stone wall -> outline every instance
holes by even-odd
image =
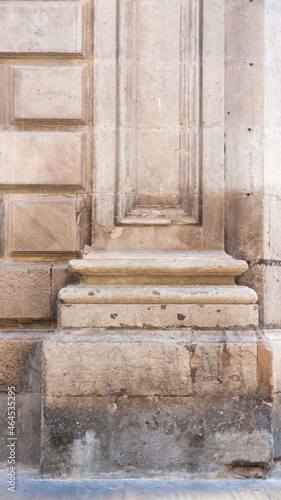
[[[0,443],[3,466],[6,459],[6,393],[8,385],[15,385],[17,392],[18,465],[40,467],[43,474],[63,477],[97,476],[264,477],[281,453],[279,369],[280,359],[279,255],[280,127],[280,7],[277,0],[178,1],[172,0],[97,0],[82,2],[3,2],[0,6],[0,73],[1,90],[0,137],[0,321],[2,436]]]
[[[61,1],[54,4],[36,2],[32,4],[17,2],[2,3],[0,16],[1,90],[0,138],[1,232],[0,323],[4,326],[35,324],[55,325],[57,292],[72,279],[66,265],[70,257],[80,255],[85,244],[89,243],[89,229],[91,194],[92,116],[91,83],[92,78],[91,31],[87,32],[87,25],[91,25],[91,5],[86,3],[69,3]]]

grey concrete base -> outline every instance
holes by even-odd
[[[19,500],[75,500],[159,500],[193,500],[197,499],[204,500],[214,499],[219,500],[281,500],[281,479],[259,480],[167,480],[163,479],[153,480],[77,480],[70,479],[62,480],[40,479],[36,474],[18,473],[16,484],[16,492],[12,493],[7,490],[6,476],[4,472],[0,473],[0,500],[8,500],[12,499]]]

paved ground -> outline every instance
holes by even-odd
[[[211,499],[220,500],[281,500],[281,479],[257,480],[150,480],[76,480],[71,479],[63,480],[40,479],[32,474],[18,473],[16,483],[16,493],[8,492],[5,473],[0,474],[0,500],[7,500],[55,500],[160,500],[197,500],[207,500]]]

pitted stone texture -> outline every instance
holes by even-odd
[[[184,395],[191,394],[192,390],[190,363],[190,354],[185,345],[151,343],[147,341],[131,343],[127,342],[109,343],[82,343],[76,342],[66,344],[51,342],[44,346],[45,393],[49,395],[81,395],[79,396],[116,394],[125,391],[126,394],[144,396],[159,394],[168,395]]]
[[[261,262],[262,267],[264,268],[264,272],[263,276],[264,280],[264,324],[268,327],[276,328],[280,326],[281,322],[281,309],[279,305],[281,303],[279,302],[281,291],[281,265],[280,261],[274,261],[266,260],[263,265]]]
[[[16,444],[16,461],[18,465],[22,464],[26,467],[31,466],[38,468],[40,461],[40,445],[41,423],[41,394],[22,394],[16,395],[16,435],[17,439]],[[8,435],[7,393],[0,396],[0,427],[1,431],[0,446],[0,461],[2,466],[6,468],[9,455],[9,449],[7,446],[9,434]]]
[[[254,394],[257,389],[257,345],[253,336],[253,342],[241,343],[237,338],[237,343],[222,342],[218,343],[198,343],[194,348],[192,355],[192,360],[193,366],[196,371],[195,382],[195,387],[198,394],[205,396],[212,394],[216,395],[230,393],[239,395]]]
[[[75,185],[80,186],[83,184],[84,162],[84,133],[46,132],[5,132],[0,134],[0,146],[1,150],[0,163],[0,184],[21,185],[32,185],[36,184],[49,185]]]
[[[121,328],[125,327],[136,328],[182,328],[187,327],[210,328],[231,328],[238,327],[251,328],[258,325],[258,305],[224,304],[200,304],[176,304],[160,305],[150,304],[148,305],[140,304],[62,304],[59,307],[59,324],[61,328],[106,328],[110,327]]]
[[[50,269],[42,266],[35,266],[31,267],[23,266],[1,266],[0,292],[0,319],[23,319],[42,320],[50,319],[50,301],[51,297],[50,276]]]
[[[228,286],[200,286],[195,287],[189,286],[144,286],[123,285],[117,286],[93,286],[81,285],[78,287],[68,287],[61,290],[59,296],[60,303],[71,304],[93,304],[97,303],[124,304],[174,304],[255,304],[257,301],[257,294],[251,289],[246,287]]]
[[[0,198],[0,259],[3,255],[5,246],[5,213],[4,206],[5,208],[3,196],[2,198],[2,195]]]
[[[115,394],[115,398],[99,397],[57,397],[47,396],[44,400],[41,473],[56,476],[106,477],[107,473],[122,477],[156,477],[182,473],[186,474],[191,473],[205,476],[217,474],[235,467],[239,456],[240,463],[249,466],[269,466],[272,461],[272,444],[270,432],[270,408],[255,398],[219,397],[137,397],[133,398]]]
[[[0,392],[4,392],[7,393],[8,386],[14,386],[17,393],[30,392],[41,392],[41,341],[5,340],[1,340],[0,345],[0,357],[1,361],[0,372]]]
[[[226,210],[228,223],[226,229],[226,249],[232,256],[249,260],[263,258],[264,248],[264,235],[262,229],[267,208],[264,198],[260,196],[255,196],[250,192],[238,196],[229,194],[226,199]]]
[[[60,252],[58,253],[76,252],[80,250],[82,245],[81,230],[79,223],[79,214],[81,214],[83,203],[82,199],[68,198],[34,198],[10,198],[10,253],[18,253],[35,252],[39,253]]]
[[[17,120],[76,120],[85,121],[85,108],[86,104],[85,99],[85,67],[65,66],[43,67],[29,66],[27,67],[14,67],[13,71],[14,104],[13,117]]]
[[[68,266],[61,264],[57,264],[55,263],[52,267],[51,271],[52,277],[51,303],[51,307],[53,318],[54,320],[57,316],[58,294],[60,289],[70,284],[76,284],[79,282],[79,278],[70,272]]]
[[[241,338],[241,333],[237,333],[237,338],[231,340],[226,334],[216,335],[210,334],[211,342],[194,333],[185,336],[184,340],[181,335],[173,333],[172,338],[163,336],[161,341],[140,333],[133,342],[122,338],[124,334],[115,335],[114,343],[109,340],[81,341],[75,336],[75,341],[64,343],[57,341],[47,342],[44,347],[44,375],[45,393],[49,395],[72,396],[83,396],[115,394],[123,392],[129,396],[177,395],[186,396],[196,393],[201,396],[236,395],[256,394],[257,388],[257,347],[255,335],[248,335],[247,340]]]
[[[0,53],[51,53],[74,54],[83,54],[85,42],[84,38],[85,18],[85,4],[76,2],[14,2],[0,3],[0,32],[1,36],[0,49]]]
[[[273,391],[274,391],[272,408],[273,406],[273,426],[274,448],[274,455],[275,459],[280,460],[281,456],[281,421],[280,417],[281,413],[281,331],[278,329],[270,331],[271,330],[265,331],[267,339],[269,340],[272,351],[273,361],[272,365],[273,371]]]

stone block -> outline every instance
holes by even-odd
[[[61,328],[106,328],[110,327],[119,328],[140,328],[144,329],[159,328],[184,328],[188,327],[205,328],[233,328],[237,327],[250,328],[258,324],[258,307],[255,305],[214,305],[204,304],[200,305],[194,304],[172,304],[165,305],[143,304],[62,304],[59,307],[59,323]]]
[[[281,456],[281,423],[280,419],[281,409],[281,398],[280,393],[278,393],[274,396],[273,411],[273,428],[274,450],[274,456],[275,460],[280,460]]]
[[[0,162],[0,184],[19,185],[68,185],[81,186],[83,183],[84,165],[84,133],[47,132],[4,132],[0,134],[0,148],[2,152]]]
[[[261,77],[263,67],[259,64],[254,64],[251,66],[249,62],[238,63],[240,64],[228,64],[226,67],[226,85],[227,91],[226,95],[225,108],[227,112],[227,125],[230,127],[244,127],[245,131],[244,133],[247,137],[248,128],[253,128],[262,124],[264,115],[264,83]],[[235,100],[233,97],[235,94]]]
[[[81,229],[79,221],[83,204],[83,200],[75,198],[24,198],[15,197],[10,199],[9,216],[9,243],[10,253],[30,253],[34,252],[39,253],[57,253],[78,252],[82,247]]]
[[[194,349],[193,354],[193,365],[196,372],[194,383],[197,393],[202,396],[225,394],[228,393],[240,395],[255,394],[257,387],[257,344],[254,336],[251,342],[244,343],[237,341],[237,343],[222,342],[214,343],[198,343]]]
[[[0,32],[1,36],[0,53],[50,53],[73,54],[84,54],[85,46],[85,4],[76,2],[16,2],[2,2],[0,5]]]
[[[277,196],[272,195],[266,197],[266,202],[268,210],[268,219],[265,219],[265,252],[264,257],[265,259],[274,261],[281,260],[281,237],[280,230],[281,208],[281,199]]]
[[[138,90],[139,94],[136,121],[138,127],[156,127],[160,128],[171,127],[175,127],[179,128],[180,124],[180,97],[179,93],[180,81],[181,76],[178,70],[178,65],[172,64],[155,63],[151,64],[141,64],[139,68],[139,85]]]
[[[265,214],[266,216],[267,206],[263,197],[257,196],[250,192],[243,195],[229,195],[226,199],[226,218],[227,222],[226,229],[226,251],[234,257],[247,260],[254,259],[254,260],[263,258],[264,252],[264,235],[262,230]]]
[[[233,195],[247,195],[248,192],[251,195],[261,195],[263,192],[264,176],[263,172],[264,130],[258,127],[250,131],[247,129],[252,127],[240,127],[228,128],[228,114],[226,121],[227,126],[226,133],[226,179],[226,189],[228,196]],[[225,110],[231,113],[231,109]]]
[[[50,320],[50,301],[51,297],[50,276],[50,271],[49,267],[37,266],[22,266],[12,265],[10,266],[1,266],[0,295],[0,319],[3,320],[7,319],[14,320],[18,319],[23,320]]]
[[[57,317],[58,293],[61,288],[65,287],[69,284],[76,284],[79,282],[79,278],[70,272],[69,269],[66,265],[61,265],[54,263],[51,270],[52,277],[52,281],[51,286],[52,287],[51,294],[51,303],[52,301],[51,307],[53,319]]]
[[[203,68],[203,86],[202,93],[203,101],[202,105],[203,123],[205,127],[211,127],[216,126],[220,123],[222,123],[224,112],[224,66],[220,63],[205,64]],[[214,106],[214,101],[217,101],[217,106]]]
[[[94,148],[94,159],[96,168],[94,173],[95,177],[95,181],[93,187],[95,192],[108,193],[112,196],[115,191],[115,167],[114,162],[115,140],[115,131],[108,127],[98,127],[95,128],[94,139],[95,148],[98,149],[98,156]],[[103,208],[99,210],[99,214],[102,216],[103,212],[109,208],[106,203]],[[95,218],[97,217],[97,213],[95,209]]]
[[[3,198],[1,195],[0,200],[0,259],[3,255],[5,246],[5,220],[4,215],[5,217],[5,212],[4,207],[5,207]]]
[[[207,203],[214,195],[218,196],[216,201],[221,201],[221,197],[224,190],[224,178],[223,174],[224,166],[224,161],[223,144],[222,140],[224,136],[224,131],[223,127],[217,126],[210,126],[209,128],[205,127],[203,132],[204,138],[204,144],[202,149],[204,174],[202,177],[204,194],[203,199],[203,203]],[[209,202],[209,210],[211,209],[211,205]],[[217,215],[214,219],[214,224],[216,221]],[[209,244],[209,248],[213,248],[213,246]],[[212,213],[217,213],[215,209]],[[202,215],[206,217],[206,214]]]
[[[7,386],[14,386],[17,393],[30,392],[41,392],[41,341],[35,341],[7,340],[1,340],[0,345],[0,356],[1,360],[0,375],[0,392],[7,392]]]
[[[271,408],[255,398],[207,397],[137,397],[133,398],[119,394],[110,398],[102,397],[56,397],[48,396],[44,398],[41,473],[56,476],[105,477],[109,474],[121,477],[152,477],[194,474],[205,477],[215,477],[227,469],[228,473],[239,462],[241,466],[268,467],[272,461],[272,444],[270,430]]]
[[[264,20],[264,4],[260,1],[250,2],[244,2],[244,0],[226,1],[225,31],[226,35],[226,56],[227,60],[234,61],[253,62],[258,61],[263,62],[264,52],[264,38],[262,29],[257,27],[263,26]]]
[[[94,0],[95,23],[94,36],[94,51],[95,59],[111,59],[115,64],[116,54],[116,34],[117,12],[116,3],[117,5],[117,0],[111,0],[111,3],[106,0]]]
[[[44,374],[45,391],[46,395],[80,396],[118,394],[123,391],[129,396],[178,395],[190,395],[192,391],[190,364],[190,354],[186,346],[168,343],[156,343],[142,340],[137,342],[124,342],[120,340],[114,343],[86,342],[74,342],[65,344],[57,342],[47,342],[44,347]]]
[[[179,189],[180,176],[179,167],[179,130],[171,129],[144,128],[137,131],[136,138],[138,145],[138,153],[137,176],[138,176],[137,187],[138,199],[141,204],[169,204],[177,203],[180,196]]]
[[[38,468],[40,461],[40,445],[41,423],[41,394],[20,394],[16,396],[16,411],[15,428],[17,440],[16,443],[16,459],[17,465],[23,465],[26,467],[30,466]],[[6,468],[9,455],[9,449],[7,446],[8,431],[7,408],[7,395],[0,395],[0,432],[1,436],[0,441],[0,458],[1,464]]]
[[[172,0],[165,0],[164,7],[154,0],[148,3],[141,2],[137,11],[136,28],[138,32],[137,42],[142,61],[154,62],[179,63],[180,61],[179,49],[180,45],[179,39],[181,34],[180,27],[180,16],[181,12],[179,4],[175,4]],[[130,2],[127,2],[127,12],[123,6],[124,17],[129,14]],[[126,34],[125,30],[120,34],[125,38]]]
[[[273,361],[272,365],[273,377],[273,401],[272,405],[273,409],[273,427],[274,449],[274,456],[276,460],[280,460],[281,456],[281,421],[280,417],[281,413],[281,331],[277,329],[270,331],[271,330],[265,331],[267,339],[269,340],[272,351]]]
[[[95,90],[94,109],[94,118],[96,126],[101,126],[100,133],[102,133],[105,126],[110,126],[109,132],[114,133],[115,118],[116,110],[116,61],[96,60],[94,66],[94,86]],[[102,147],[102,142],[100,146]]]
[[[264,325],[270,328],[270,327],[275,328],[280,326],[281,322],[280,293],[281,295],[281,269],[279,261],[275,261],[265,260],[264,265]]]
[[[76,120],[85,121],[86,115],[86,72],[85,68],[72,66],[67,67],[57,66],[49,67],[29,66],[27,67],[13,67],[13,118],[16,120]]]
[[[280,167],[281,145],[281,128],[273,129],[269,127],[265,129],[264,148],[264,192],[270,196],[275,195],[281,198],[281,186]],[[280,114],[277,116],[280,117]]]

